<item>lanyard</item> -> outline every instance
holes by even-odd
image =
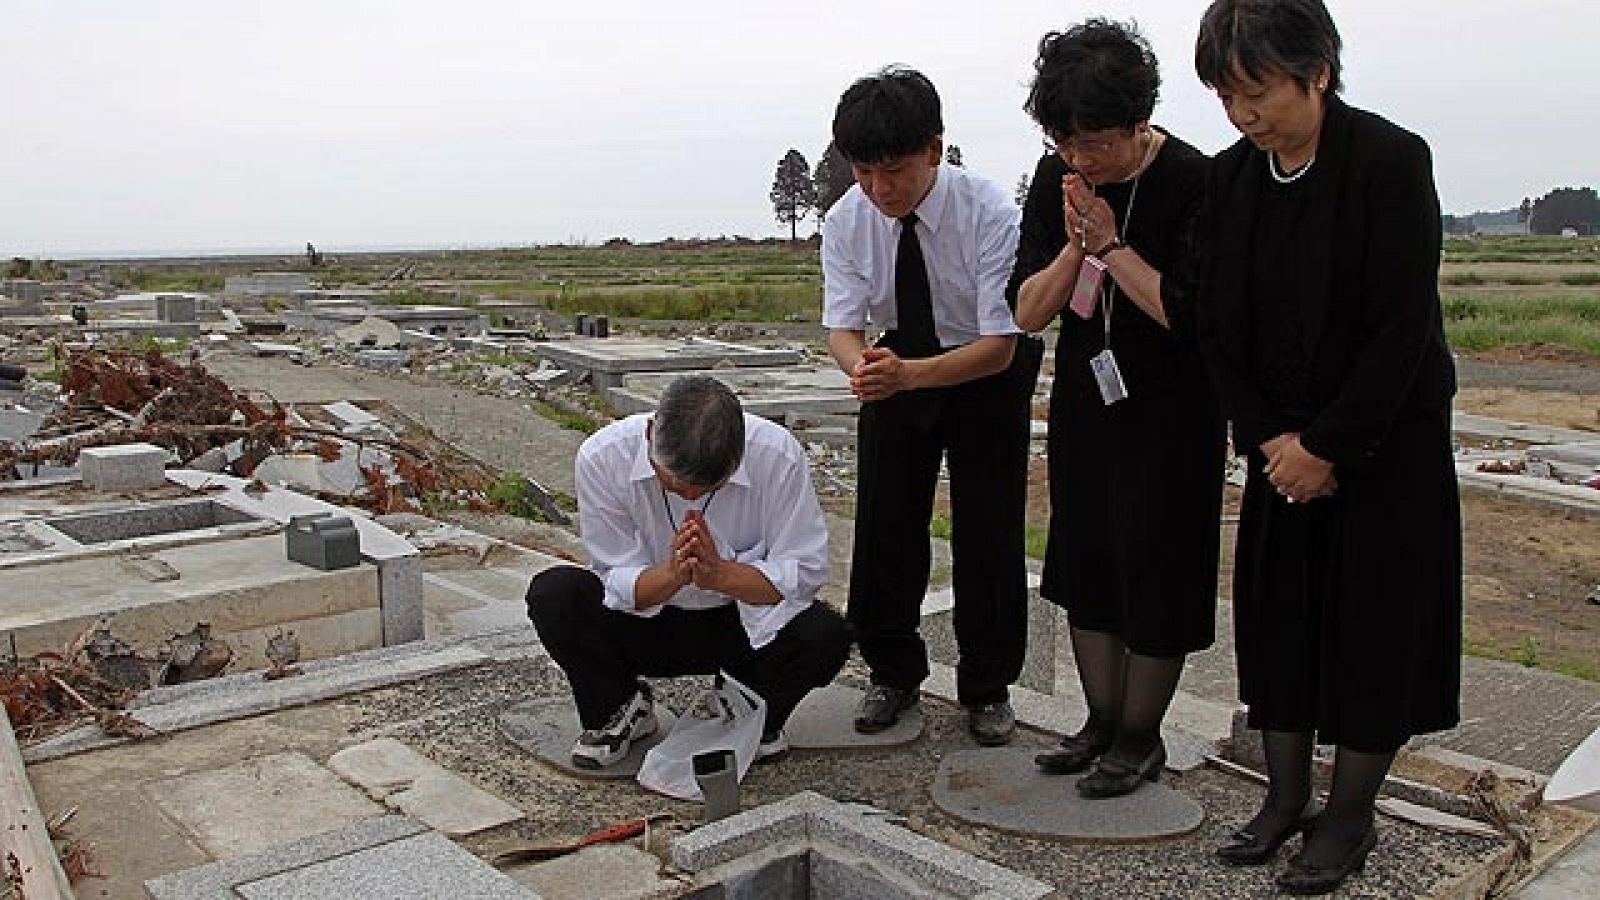
[[[1112,320],[1118,287],[1114,277],[1107,277],[1102,287],[1104,292],[1101,306],[1104,330],[1104,348],[1109,352],[1111,345]],[[1140,175],[1134,179],[1130,192],[1130,196],[1120,231],[1124,238],[1124,243],[1130,233],[1135,202],[1143,172],[1141,169]]]
[[[671,531],[676,534],[679,526],[673,519],[665,487],[659,487],[665,516]],[[710,491],[700,509],[701,517],[705,516],[719,488]]]

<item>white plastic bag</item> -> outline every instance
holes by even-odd
[[[757,753],[765,724],[766,704],[760,696],[723,672],[714,687],[699,694],[691,706],[680,715],[665,739],[645,753],[637,780],[645,788],[682,800],[701,800],[702,794],[694,775],[692,760],[698,754],[717,749],[731,749],[735,756],[738,780],[742,781]]]

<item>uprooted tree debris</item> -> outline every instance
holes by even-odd
[[[382,428],[354,428],[310,420],[264,392],[237,392],[211,374],[193,357],[184,365],[154,351],[144,354],[91,351],[71,355],[64,370],[61,401],[36,434],[20,444],[0,443],[0,480],[20,479],[29,464],[72,465],[83,448],[137,442],[151,443],[171,451],[183,465],[255,479],[264,461],[295,456],[315,470],[316,463],[341,463],[335,476],[292,487],[338,503],[359,505],[376,513],[416,511],[423,496],[445,492],[475,508],[490,509],[495,473],[470,460],[432,454]]]
[[[135,740],[155,736],[156,731],[123,711],[138,691],[118,684],[106,677],[97,666],[90,645],[102,635],[99,628],[91,628],[62,653],[47,652],[26,658],[0,658],[0,696],[19,742],[25,745],[93,721],[106,733]]]

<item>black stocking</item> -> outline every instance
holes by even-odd
[[[1160,728],[1177,686],[1186,657],[1155,657],[1129,653],[1127,657],[1118,731],[1110,756],[1136,766],[1152,753],[1161,740]]]
[[[1373,826],[1375,801],[1395,756],[1394,752],[1367,753],[1340,746],[1337,751],[1329,799],[1301,856],[1305,863],[1326,865],[1347,857],[1366,836]]]
[[[1128,654],[1122,641],[1110,633],[1072,627],[1070,631],[1074,657],[1089,713],[1088,719],[1078,734],[1095,742],[1108,741],[1119,729]]]
[[[1262,733],[1268,779],[1268,792],[1262,808],[1242,830],[1264,837],[1281,833],[1302,817],[1310,805],[1312,784],[1311,769],[1313,743],[1311,732],[1266,731]]]

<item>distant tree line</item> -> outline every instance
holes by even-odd
[[[1517,225],[1536,235],[1558,235],[1569,229],[1580,235],[1600,234],[1600,197],[1594,188],[1567,188],[1554,189],[1537,200],[1525,196],[1519,206],[1503,212],[1459,216],[1445,214],[1441,222],[1445,234],[1466,235],[1487,231],[1492,233],[1510,231],[1513,216]]]
[[[1582,235],[1593,235],[1600,227],[1600,197],[1593,188],[1568,188],[1555,189],[1532,204],[1528,220],[1530,233],[1545,235],[1557,235],[1570,228]]]
[[[791,228],[791,240],[797,238],[798,224],[811,215],[815,215],[820,225],[828,210],[856,182],[850,166],[831,140],[813,170],[809,168],[807,160],[797,149],[791,148],[778,162],[772,187],[769,196],[777,222]],[[945,160],[951,166],[965,166],[960,145],[951,144],[946,147]]]

